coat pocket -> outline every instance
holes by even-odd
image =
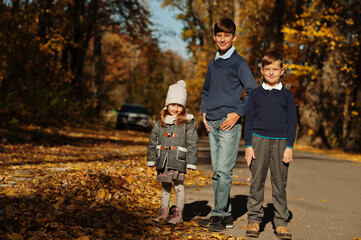
[[[160,156],[161,145],[157,145],[156,148],[156,158],[157,160]]]
[[[177,160],[182,161],[186,162],[184,161],[186,161],[187,149],[179,146],[177,150],[177,157],[176,155]]]

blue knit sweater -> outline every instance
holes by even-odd
[[[292,148],[295,140],[297,120],[296,113],[296,108],[294,98],[292,92],[282,87],[281,90],[274,89],[270,90],[266,90],[261,86],[252,91],[249,97],[247,106],[245,122],[245,147],[252,146],[252,134],[262,137],[273,139],[287,139],[287,147]]]
[[[234,51],[230,57],[226,59],[220,58],[216,60],[213,58],[209,63],[207,72],[202,90],[201,107],[202,113],[206,113],[206,118],[209,120],[218,120],[224,117],[229,113],[236,112],[241,118],[245,112],[249,92],[253,89],[257,87],[252,74],[248,65],[244,58]],[[242,101],[241,96],[244,88],[247,94]]]

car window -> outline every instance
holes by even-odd
[[[128,112],[137,113],[148,114],[147,108],[142,106],[138,106],[124,105],[121,110],[121,112]]]

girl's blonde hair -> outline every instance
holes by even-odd
[[[166,125],[165,120],[166,116],[171,115],[168,110],[168,107],[167,107],[163,109],[162,109],[160,113],[157,116],[156,120],[161,126],[166,127]],[[186,124],[190,122],[191,121],[186,118],[187,114],[187,110],[183,107],[183,109],[182,111],[176,118],[175,124],[178,125]]]

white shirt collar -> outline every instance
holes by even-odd
[[[215,60],[220,59],[218,58],[226,59],[230,58],[234,51],[235,51],[235,47],[233,45],[225,54],[221,55],[220,54],[218,50],[215,57]]]
[[[274,87],[272,87],[268,85],[264,82],[262,84],[262,88],[266,90],[272,90],[274,89],[281,90],[283,86],[281,82],[280,82]]]

